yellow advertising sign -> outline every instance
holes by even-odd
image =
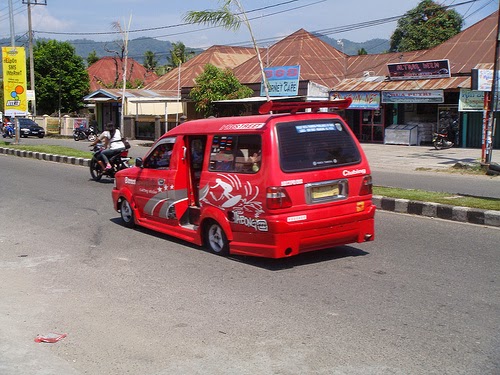
[[[6,116],[23,116],[27,114],[27,100],[26,93],[27,89],[26,66],[26,58],[25,49],[22,47],[2,47],[2,62],[4,85],[4,111]]]

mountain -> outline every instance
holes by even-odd
[[[345,39],[339,39],[344,45],[342,46],[338,41],[327,36],[323,36],[319,35],[318,37],[325,42],[348,55],[357,55],[360,49],[364,48],[368,54],[377,54],[386,52],[390,49],[390,44],[389,40],[385,39],[373,39],[363,42],[353,42],[349,40]]]
[[[163,41],[152,38],[138,38],[129,40],[128,51],[129,49],[129,57],[133,58],[141,64],[144,62],[144,55],[146,51],[152,51],[156,53],[160,65],[165,65],[173,44],[169,41]],[[344,45],[339,44],[338,41],[327,36],[323,36],[319,35],[319,38],[341,51],[349,55],[357,55],[358,51],[363,48],[370,54],[383,53],[389,49],[389,40],[381,39],[372,39],[362,43],[354,42],[345,39],[341,39]],[[111,56],[120,51],[120,40],[114,41],[99,42],[87,39],[75,39],[67,41],[74,46],[77,55],[81,56],[85,62],[88,56],[92,51],[96,51],[97,57]],[[19,37],[15,39],[18,46],[27,46],[27,39]],[[10,38],[2,38],[0,41],[0,46],[6,46],[10,45]],[[193,51],[197,53],[201,52],[201,49],[186,47],[186,52]]]

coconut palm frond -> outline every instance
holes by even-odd
[[[186,14],[183,19],[185,22],[193,24],[200,24],[207,25],[220,26],[228,30],[238,30],[240,26],[241,22],[240,18],[232,13],[228,7],[225,6],[219,10],[191,11]]]

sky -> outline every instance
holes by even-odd
[[[10,31],[9,1],[11,1],[14,18],[14,27],[17,47],[24,44],[28,30],[28,12],[26,2],[46,3],[48,5],[32,5],[32,26],[35,38],[45,38],[61,40],[88,39],[99,41],[122,39],[123,35],[117,34],[113,24],[118,22],[123,30],[129,30],[129,40],[148,37],[175,42],[183,42],[186,46],[194,48],[207,48],[213,45],[232,45],[251,46],[250,32],[243,26],[237,32],[220,28],[196,25],[186,25],[182,18],[188,11],[217,9],[223,1],[217,0],[56,0],[2,0],[0,4],[0,38],[11,38]],[[397,24],[393,17],[401,16],[419,4],[420,0],[239,0],[247,14],[256,40],[261,47],[270,46],[286,36],[302,28],[310,32],[324,33],[333,39],[346,39],[356,42],[362,42],[375,38],[389,39]],[[459,5],[453,8],[465,18],[464,28],[469,27],[500,8],[497,0],[434,0],[443,5]]]

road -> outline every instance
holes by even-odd
[[[494,374],[500,373],[499,255],[500,229],[383,212],[376,214],[377,239],[373,242],[336,248],[279,261],[238,257],[222,258],[180,241],[146,230],[131,230],[122,226],[110,202],[111,183],[90,182],[87,168],[4,155],[0,155],[0,180],[2,223],[0,231],[0,374],[14,375],[189,374]],[[67,337],[54,344],[34,343],[34,336],[51,332],[68,333]]]
[[[425,190],[495,198],[500,198],[500,177],[492,177],[484,175],[473,175],[444,173],[445,169],[453,165],[458,161],[469,162],[477,161],[481,154],[481,150],[456,148],[452,149],[437,151],[428,147],[403,146],[374,144],[361,144],[369,160],[375,185]],[[20,139],[21,144],[47,144],[64,146],[86,151],[89,150],[89,142],[85,141],[76,142],[71,139],[37,138]],[[152,144],[149,142],[136,140],[131,142],[130,156],[134,158],[143,157],[149,148],[140,145]],[[494,161],[500,161],[500,152],[494,151]]]

